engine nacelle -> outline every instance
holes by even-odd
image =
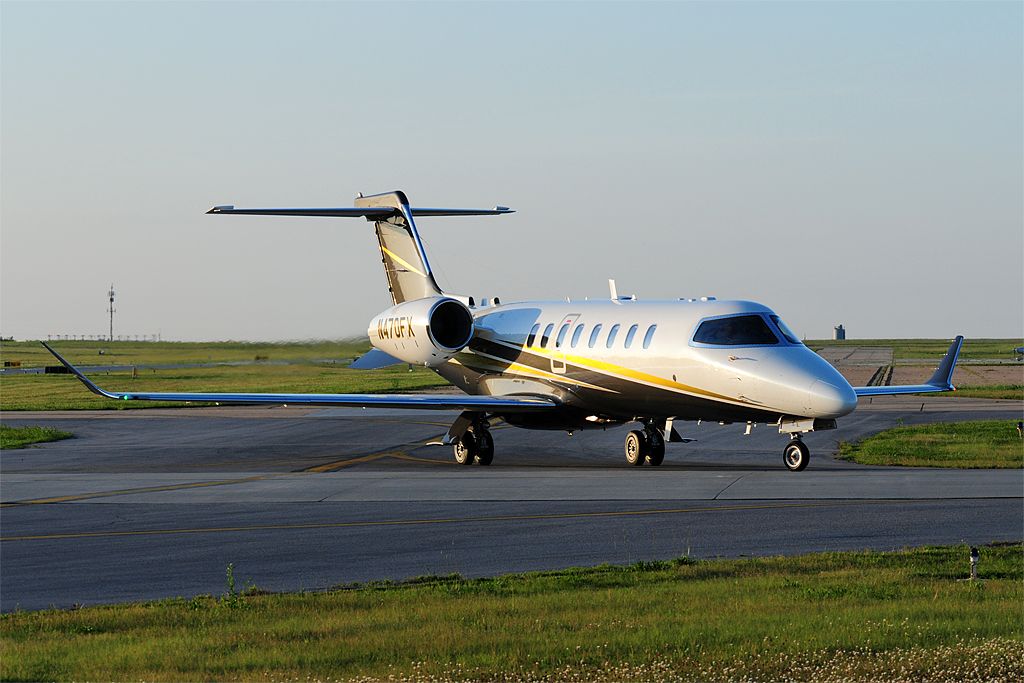
[[[473,315],[467,306],[458,300],[447,297],[429,297],[401,303],[381,313],[371,321],[368,331],[370,342],[377,349],[405,362],[430,367],[440,366],[468,345],[474,333]]]

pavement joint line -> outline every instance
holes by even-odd
[[[722,495],[731,487],[747,476],[745,474],[741,474],[738,476],[714,496],[713,500],[719,500]]]
[[[0,503],[0,508],[4,508],[72,502],[100,498],[137,494],[182,490],[245,483],[276,478],[294,473],[289,472],[255,475],[250,477],[222,480],[195,482],[190,482],[160,486],[134,488],[54,497]]]
[[[521,515],[504,515],[480,517],[408,519],[364,521],[280,524],[194,528],[82,532],[16,536],[0,536],[0,542],[43,540],[65,540],[135,536],[216,533],[231,533],[272,530],[300,530],[344,528],[405,526],[532,521],[548,521],[574,519],[667,515],[710,512],[851,506],[891,502],[886,500],[859,500],[851,501],[807,502],[756,504],[616,511],[606,511]],[[931,501],[913,501],[898,501],[902,503]]]

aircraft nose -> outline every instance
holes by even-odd
[[[817,380],[808,388],[807,405],[814,417],[829,418],[837,418],[849,414],[857,407],[857,396],[850,385],[841,386]]]

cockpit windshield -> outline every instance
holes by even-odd
[[[802,343],[794,332],[783,322],[779,316],[775,315],[771,315],[770,317],[787,341],[794,344],[802,344]]]
[[[700,324],[693,338],[694,342],[705,344],[737,346],[758,345],[774,345],[780,342],[766,322],[760,315],[739,315],[735,316],[707,320]]]

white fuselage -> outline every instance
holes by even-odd
[[[643,415],[689,419],[771,421],[785,417],[835,418],[848,414],[857,406],[853,387],[828,363],[793,337],[768,307],[749,301],[683,300],[670,301],[588,300],[564,302],[524,302],[474,309],[474,337],[469,346],[438,371],[466,392],[497,395],[554,393],[564,403],[617,421]],[[747,333],[731,333],[729,326],[738,323],[747,325]]]

